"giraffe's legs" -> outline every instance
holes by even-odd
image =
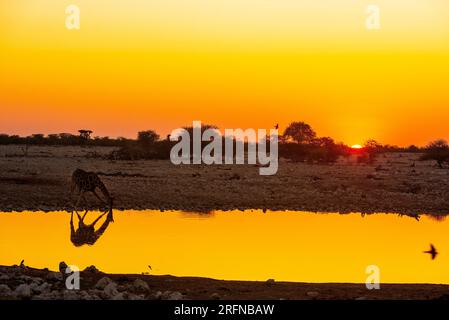
[[[81,191],[78,198],[76,203],[75,206],[75,210],[78,214],[77,209],[81,199],[83,199],[86,203],[86,200],[84,196],[84,191]]]
[[[88,210],[85,210],[85,214],[84,212],[82,219],[81,217],[81,221],[84,221],[84,219],[86,216],[88,212]]]
[[[95,226],[95,225],[98,221],[99,220],[107,213],[104,213],[102,214],[94,220],[94,221],[91,225],[91,226]]]
[[[67,204],[67,208],[70,204],[71,205],[73,206],[74,202],[73,200],[73,196],[77,187],[76,186],[75,182],[73,180],[71,184],[70,196],[69,201],[68,199],[66,206]],[[75,209],[76,212],[76,210],[75,206],[72,210],[72,214]]]
[[[71,214],[70,225],[71,231],[71,235],[74,235],[75,233],[75,231],[73,223],[73,210]]]

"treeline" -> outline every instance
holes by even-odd
[[[15,135],[0,134],[0,145],[10,145],[14,144],[21,145],[51,145],[74,146],[113,146],[119,147],[124,145],[133,140],[120,137],[115,139],[107,137],[96,137],[92,138],[84,135],[76,135],[68,133],[61,133],[57,134],[51,134],[47,135],[41,134],[33,134],[26,137],[22,137]]]
[[[423,147],[419,147],[412,145],[407,148],[389,145],[383,145],[374,140],[369,140],[359,149],[352,148],[329,137],[319,137],[310,125],[301,121],[290,123],[279,137],[278,151],[280,157],[297,162],[324,163],[333,163],[341,157],[355,156],[359,163],[373,163],[380,153],[395,152],[422,153],[421,160],[435,160],[441,168],[449,163],[449,144],[444,140],[436,140]],[[116,160],[169,159],[171,149],[178,142],[170,140],[170,135],[162,140],[158,133],[152,130],[138,132],[137,139],[98,137],[92,137],[93,130],[78,130],[78,135],[66,133],[44,135],[36,134],[26,137],[22,137],[15,135],[0,134],[0,145],[17,144],[24,144],[28,146],[39,145],[84,146],[105,146],[118,148],[109,154],[108,158]],[[218,128],[213,125],[201,125],[202,132],[208,128]],[[193,127],[185,127],[191,137],[193,132]],[[202,142],[202,147],[206,146],[209,142]],[[245,141],[245,150],[248,150],[248,143]],[[234,140],[234,151],[236,142]],[[267,148],[269,153],[269,142]]]
[[[358,163],[373,163],[379,154],[390,152],[425,152],[427,148],[420,148],[413,146],[405,148],[389,145],[383,145],[374,140],[367,140],[361,149],[354,149],[340,142],[335,142],[331,137],[319,137],[310,125],[303,122],[292,122],[278,137],[279,142],[278,147],[279,157],[288,159],[294,162],[323,163],[334,163],[341,157],[355,156]],[[161,159],[169,159],[171,149],[178,142],[170,140],[168,135],[166,139],[160,139],[160,136],[153,130],[139,132],[136,140],[129,141],[125,145],[111,153],[110,158],[118,160]],[[201,133],[210,128],[218,129],[215,125],[203,125],[201,128]],[[193,132],[192,126],[183,128],[192,136]],[[202,149],[210,142],[202,141]],[[245,150],[248,150],[248,143],[244,142]],[[225,147],[225,138],[223,137],[222,146]],[[236,148],[236,141],[234,140],[234,151]],[[269,143],[267,143],[267,152],[269,152]],[[193,147],[191,144],[191,151]]]

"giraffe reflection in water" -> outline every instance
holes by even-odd
[[[75,247],[79,247],[83,245],[94,245],[99,238],[101,237],[108,227],[111,222],[114,222],[112,208],[110,208],[109,211],[104,212],[97,217],[91,224],[85,224],[84,220],[88,212],[88,210],[85,211],[82,217],[76,212],[78,219],[78,228],[79,229],[75,230],[73,218],[74,213],[72,210],[70,223],[71,231],[71,241]],[[105,220],[99,228],[95,231],[95,225],[106,215],[107,215]]]
[[[86,244],[89,245],[94,245],[96,242],[103,234],[111,222],[114,222],[113,215],[113,199],[106,187],[96,173],[92,172],[88,172],[77,168],[72,175],[72,181],[71,194],[73,194],[75,190],[79,191],[78,199],[74,207],[74,210],[78,218],[78,229],[75,230],[73,219],[74,212],[72,210],[70,223],[71,231],[71,240],[75,247],[79,247]],[[101,214],[90,224],[86,224],[84,220],[88,212],[88,208],[84,213],[82,218],[76,209],[82,199],[87,204],[84,194],[87,192],[91,192],[104,204],[108,205],[108,209]],[[106,215],[107,215],[105,220],[99,228],[100,229],[95,230],[95,225]],[[96,192],[96,188],[100,190],[105,198],[105,200],[100,198]]]

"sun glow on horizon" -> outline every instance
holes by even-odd
[[[0,117],[1,133],[22,135],[75,132],[82,128],[92,129],[95,136],[102,136],[134,138],[138,131],[153,129],[163,136],[196,120],[216,125],[221,128],[267,128],[276,123],[287,124],[293,121],[303,121],[311,125],[317,133],[346,143],[374,138],[382,143],[400,145],[424,145],[437,138],[449,139],[446,124],[449,117],[449,24],[449,2],[442,0],[376,0],[381,12],[381,30],[366,30],[366,7],[371,1],[336,0],[294,1],[183,0],[75,1],[80,10],[80,30],[67,30],[65,4],[54,0],[29,0],[24,1],[0,1],[0,106],[5,116]]]
[[[362,149],[363,147],[359,144],[355,144],[350,147],[353,149]]]

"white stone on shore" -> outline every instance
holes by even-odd
[[[173,292],[168,295],[167,300],[183,300],[183,295],[179,292]]]
[[[112,300],[125,300],[124,294],[123,293],[119,293],[115,295],[112,297]]]
[[[95,288],[100,290],[104,290],[106,286],[114,282],[109,278],[107,277],[103,277],[96,283]]]
[[[47,280],[50,281],[62,281],[63,279],[63,278],[62,274],[54,272],[49,272],[46,277]]]
[[[1,275],[0,276],[0,281],[6,281],[10,279],[10,278],[7,274],[3,274]]]
[[[27,298],[31,297],[31,289],[30,285],[25,284],[21,284],[16,288],[14,292],[17,297],[22,298]]]
[[[117,285],[114,283],[110,283],[104,288],[102,296],[105,299],[110,299],[117,295],[119,293],[117,289]]]
[[[136,279],[133,284],[135,289],[138,291],[146,291],[146,292],[150,290],[149,285],[144,281],[140,279]]]
[[[49,283],[45,282],[40,285],[32,288],[33,292],[40,294],[50,291],[51,287],[51,285]]]
[[[162,298],[163,293],[160,291],[158,291],[153,295],[154,299],[158,300]]]
[[[221,297],[218,293],[214,293],[209,297],[213,300],[220,300],[221,298]]]
[[[12,294],[12,290],[8,286],[4,284],[0,284],[0,296],[8,296]]]

